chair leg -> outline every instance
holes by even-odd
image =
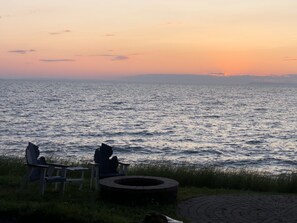
[[[97,191],[99,187],[99,165],[93,165],[91,169],[90,187],[90,190],[92,190],[93,186],[95,186],[95,190]]]
[[[21,189],[22,189],[26,188],[30,180],[30,176],[33,169],[32,167],[28,167],[27,173],[26,174],[23,178],[22,182],[21,183]]]
[[[84,171],[81,171],[81,180],[79,188],[79,190],[82,190],[84,179]]]
[[[65,182],[61,182],[60,188],[60,192],[63,194],[64,194],[65,188]]]
[[[54,190],[57,191],[58,187],[58,183],[55,183]],[[59,176],[60,174],[60,170],[57,170],[56,172],[56,176]]]
[[[41,195],[44,195],[44,193],[46,185],[46,169],[42,169],[40,175],[41,175],[40,178],[40,191]]]
[[[95,190],[98,191],[99,183],[99,166],[96,166],[95,169]]]
[[[91,190],[93,186],[94,174],[94,168],[96,167],[92,166],[91,171],[90,185],[90,190]]]
[[[61,172],[61,176],[65,178],[66,180],[66,172],[67,172],[66,168],[62,168]],[[64,194],[65,188],[65,181],[64,181],[62,182],[61,183],[61,190],[62,194]]]

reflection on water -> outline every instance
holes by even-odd
[[[200,166],[211,165],[223,167],[245,167],[277,173],[293,170],[297,164],[297,140],[296,127],[297,89],[292,87],[248,86],[216,86],[116,83],[56,81],[29,81],[1,80],[0,116],[0,154],[18,156],[23,156],[28,140],[41,146],[40,150],[47,155],[61,156],[72,160],[92,160],[95,149],[103,142],[108,143],[115,147],[114,154],[130,163],[165,162],[170,161],[177,164],[188,164]]]

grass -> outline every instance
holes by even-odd
[[[237,170],[231,169],[224,170],[212,167],[200,168],[198,169],[194,167],[176,167],[168,165],[158,165],[150,166],[152,165],[140,166],[135,167],[130,171],[131,175],[147,175],[167,177],[177,180],[180,184],[181,187],[197,187],[199,188],[204,187],[212,189],[246,190],[250,191],[263,192],[292,193],[297,193],[297,175],[296,173],[274,176],[255,171],[244,169]]]
[[[206,194],[247,193],[253,192],[280,193],[297,193],[297,174],[273,176],[266,175],[255,171],[245,170],[223,170],[211,167],[198,169],[191,167],[178,167],[170,165],[142,165],[134,166],[129,169],[129,175],[143,175],[167,177],[177,180],[180,184],[177,202],[170,205],[150,204],[139,207],[120,205],[103,202],[100,198],[100,193],[89,189],[90,172],[86,172],[83,190],[79,191],[77,185],[67,185],[64,196],[47,188],[44,196],[40,196],[38,192],[38,183],[32,183],[25,189],[20,189],[21,181],[26,171],[26,167],[23,163],[23,160],[18,158],[0,157],[0,221],[7,219],[11,222],[15,221],[20,222],[28,221],[33,222],[51,222],[112,223],[138,223],[150,212],[159,212],[176,219],[181,219],[176,214],[177,204],[183,200],[195,196]],[[83,166],[89,166],[86,164],[79,164]]]

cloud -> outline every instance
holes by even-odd
[[[97,54],[87,55],[90,57],[108,57],[113,61],[120,61],[127,60],[131,59],[131,57],[139,55],[142,55],[138,53],[136,53],[124,55],[111,53],[115,50],[108,50],[107,53],[103,54]]]
[[[67,33],[70,33],[72,31],[67,29],[66,30],[55,32],[50,32],[49,35],[59,35]]]
[[[0,15],[0,19],[4,19],[3,20],[10,17],[10,15],[6,14],[8,15]]]
[[[107,57],[111,57],[111,60],[115,61],[119,61],[131,59],[129,57],[124,55],[120,55],[106,54],[102,54],[98,56]]]
[[[35,52],[37,51],[33,49],[26,50],[20,49],[16,49],[18,50],[12,50],[8,51],[9,53],[24,54]]]
[[[287,61],[297,61],[297,58],[286,57],[282,60]]]
[[[114,60],[127,60],[130,58],[128,56],[118,55],[116,56],[115,56],[111,59]]]
[[[108,33],[110,34],[106,34],[103,36],[108,37],[114,37],[116,35],[114,34]]]
[[[60,62],[74,62],[77,60],[71,59],[40,59],[41,62],[47,62],[51,63]]]

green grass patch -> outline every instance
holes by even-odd
[[[24,160],[17,158],[0,157],[0,220],[39,222],[51,222],[112,223],[138,223],[143,219],[145,215],[151,212],[159,212],[176,219],[181,218],[176,214],[177,204],[186,199],[196,196],[210,194],[245,193],[297,193],[297,175],[293,174],[276,176],[270,176],[255,171],[245,170],[225,170],[211,167],[198,169],[190,166],[184,167],[169,165],[142,165],[132,166],[129,170],[129,175],[138,175],[155,176],[171,178],[177,180],[180,185],[176,204],[167,205],[151,204],[140,206],[131,206],[119,205],[105,202],[100,199],[100,193],[89,189],[90,170],[85,174],[85,178],[83,190],[78,190],[78,185],[67,185],[64,195],[52,190],[52,186],[48,186],[44,195],[40,196],[38,182],[34,183],[30,183],[26,189],[21,189],[21,183],[26,171]],[[78,164],[82,166],[91,167],[87,164]],[[67,163],[69,164],[78,165],[77,163]]]
[[[204,187],[212,189],[246,190],[260,192],[267,192],[290,193],[297,193],[296,180],[297,182],[297,174],[294,173],[285,175],[274,176],[255,171],[244,169],[237,170],[231,169],[227,169],[225,170],[213,167],[202,168],[174,166],[170,165],[140,165],[132,168],[129,173],[132,175],[145,175],[166,177],[174,179],[178,181],[182,187],[196,187],[200,188]]]

